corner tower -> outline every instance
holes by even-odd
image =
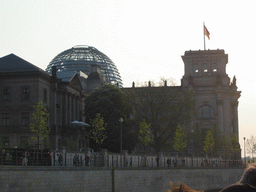
[[[239,134],[238,123],[238,100],[242,91],[237,91],[236,80],[235,76],[230,84],[230,79],[226,72],[226,66],[228,62],[228,56],[224,50],[219,50],[186,51],[182,58],[184,63],[185,69],[185,73],[181,81],[181,85],[183,90],[190,90],[196,92],[196,101],[198,116],[194,123],[198,127],[204,132],[214,127],[218,127],[218,128],[227,138],[231,138],[234,132],[238,138]]]
[[[225,87],[229,86],[230,82],[230,79],[226,73],[226,65],[228,62],[228,56],[229,55],[225,54],[224,50],[206,50],[202,51],[198,50],[200,51],[186,51],[184,56],[182,56],[183,61],[185,66],[185,73],[182,79],[182,86],[186,87],[190,85],[192,85],[198,87],[207,86],[207,87],[211,86],[215,86],[217,81],[223,85]],[[218,81],[221,80],[221,82]]]

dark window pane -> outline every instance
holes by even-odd
[[[24,112],[22,113],[21,114],[21,125],[28,125],[29,123],[29,113],[28,112]]]
[[[6,100],[10,100],[10,90],[11,89],[7,88],[3,90],[4,96],[3,94],[3,99]]]
[[[5,126],[10,126],[10,113],[2,113],[2,125]]]
[[[29,92],[30,92],[29,88],[23,88],[22,91],[22,99],[28,100],[29,98]]]

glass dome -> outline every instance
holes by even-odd
[[[122,87],[122,80],[117,68],[110,58],[103,53],[99,51],[95,48],[90,46],[76,46],[64,51],[57,55],[49,64],[46,69],[46,70],[50,75],[52,66],[56,66],[58,73],[65,72],[77,72],[81,71],[85,73],[88,76],[91,71],[91,64],[98,64],[101,68],[101,73],[105,82],[113,84],[117,84],[118,82],[119,87]]]

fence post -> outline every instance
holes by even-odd
[[[65,168],[66,166],[66,152],[65,154]]]
[[[41,161],[43,167],[44,165],[44,161],[43,152],[41,148]]]
[[[3,165],[3,149],[1,147],[1,165]]]
[[[17,148],[16,151],[16,155],[15,159],[16,163],[15,164],[17,165],[18,158],[17,157]]]

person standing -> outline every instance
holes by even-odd
[[[157,165],[158,168],[159,166],[159,162],[160,158],[159,155],[157,155],[156,159]]]
[[[130,167],[132,167],[132,155],[130,158]]]
[[[62,154],[59,154],[59,158],[58,161],[60,166],[64,165],[63,164],[63,159]]]
[[[58,154],[55,150],[54,153],[55,166],[58,166]]]
[[[85,159],[85,166],[89,166],[89,159],[90,159],[88,154],[87,156],[86,154]]]
[[[171,163],[171,158],[167,158],[167,166],[170,167]]]
[[[23,154],[22,166],[27,166],[28,162],[28,158],[30,155],[30,154],[27,149]]]

